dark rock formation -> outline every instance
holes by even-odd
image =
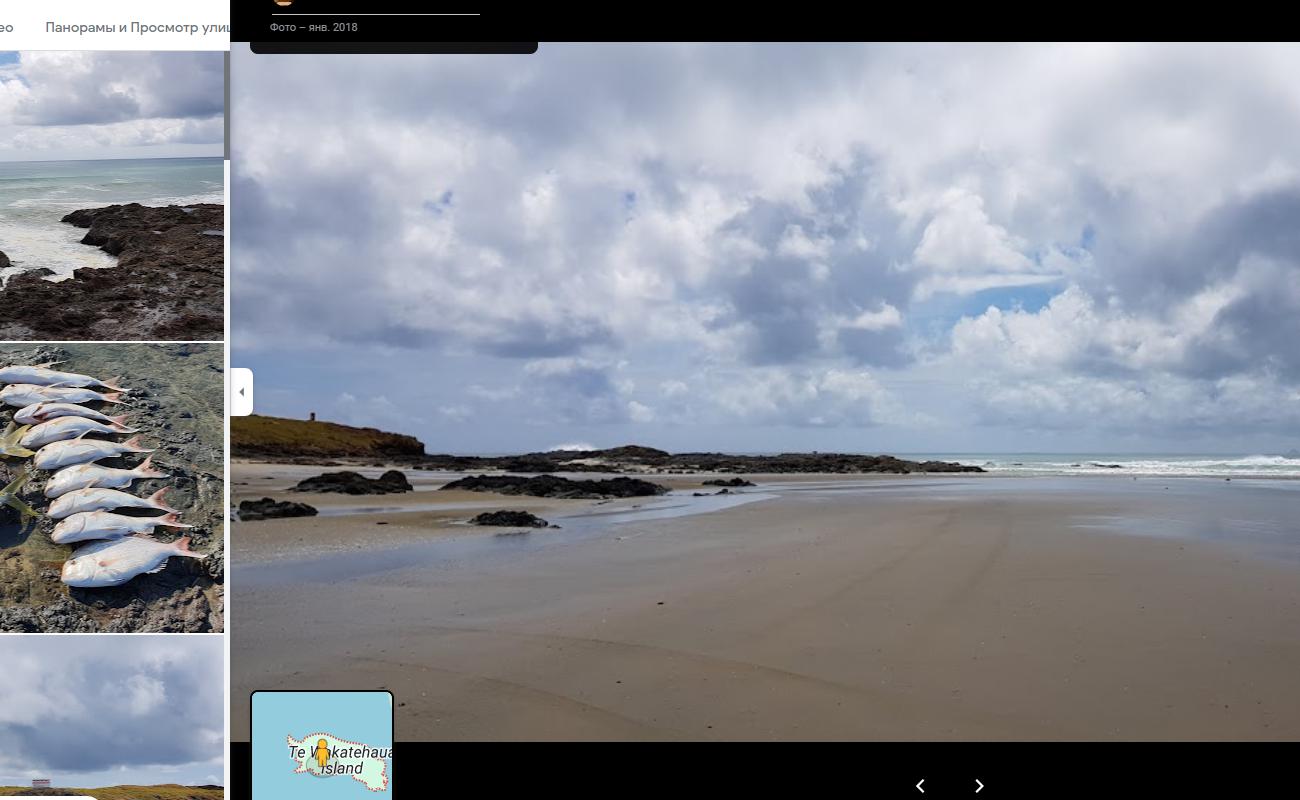
[[[1122,465],[1118,464],[1106,464],[1093,462],[1089,465],[1099,468],[1112,469],[1123,469]]]
[[[512,456],[485,457],[442,455],[429,455],[418,461],[421,468],[459,472],[472,472],[488,469],[529,473],[582,472],[614,472],[627,471],[671,473],[719,472],[726,473],[849,473],[984,472],[983,468],[942,461],[915,462],[896,458],[892,456],[825,453],[789,453],[767,456],[733,455],[718,453],[688,453],[672,454],[650,448],[629,445],[607,450],[585,451],[554,451]]]
[[[499,511],[482,513],[469,520],[470,524],[486,526],[544,528],[550,524],[545,520],[525,511],[517,511],[503,510]]]
[[[376,479],[371,479],[352,471],[344,471],[327,473],[300,481],[292,490],[297,492],[338,493],[354,495],[392,494],[412,491],[413,487],[402,472],[395,470],[389,470]]]
[[[255,521],[268,519],[293,517],[314,516],[318,513],[316,508],[304,503],[288,501],[276,501],[271,498],[265,497],[259,500],[242,501],[239,506],[239,520],[244,521]]]
[[[212,204],[155,208],[131,204],[75,211],[62,218],[65,223],[88,229],[81,242],[119,257],[115,268],[78,268],[70,279],[53,284],[30,272],[12,277],[0,292],[0,338],[8,339],[171,340],[215,340],[223,337],[224,270],[222,237],[210,234],[223,228],[223,206]]]
[[[11,265],[10,259],[8,257],[3,251],[0,251],[0,269],[4,269],[10,267]]]
[[[710,486],[733,487],[751,487],[756,485],[752,482],[742,478],[737,477],[729,479],[718,479],[706,480],[701,483],[704,485]]]
[[[624,477],[602,480],[574,480],[545,474],[532,477],[509,475],[486,475],[470,476],[441,486],[442,490],[461,489],[480,492],[493,492],[510,495],[521,495],[575,499],[599,499],[663,495],[668,492],[668,488],[643,480]]]

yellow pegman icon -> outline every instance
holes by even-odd
[[[329,752],[327,741],[323,738],[318,740],[317,746],[315,750],[315,756],[319,767],[324,768],[328,760]]]

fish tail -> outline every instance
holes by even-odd
[[[178,512],[171,512],[157,519],[157,523],[164,526],[182,528],[192,528],[196,526],[180,523],[180,516]]]
[[[0,491],[0,498],[3,498],[3,503],[19,512],[21,526],[24,530],[29,522],[33,523],[42,515],[18,497],[18,492],[30,477],[30,473],[25,473]]]
[[[187,536],[183,536],[173,543],[176,555],[186,556],[201,559],[206,558],[206,554],[197,553],[189,549],[191,537]]]
[[[128,390],[118,385],[122,378],[122,376],[117,376],[105,381],[97,381],[98,385],[116,392],[124,392]]]
[[[150,455],[132,471],[139,477],[144,478],[163,478],[170,476],[167,474],[152,467],[152,456]]]
[[[112,423],[120,428],[124,428],[127,416],[124,412],[123,414],[115,416],[110,416],[109,419]]]
[[[101,398],[104,402],[113,403],[121,403],[121,392],[109,392],[101,394]]]
[[[159,509],[172,513],[179,513],[178,510],[171,507],[165,502],[164,497],[170,491],[171,487],[163,487],[148,498],[150,504]]]
[[[151,452],[156,449],[143,447],[139,436],[134,436],[122,444],[123,447],[132,452]],[[146,459],[146,463],[147,465],[150,459]]]
[[[0,455],[23,458],[34,456],[35,452],[24,447],[21,441],[23,437],[29,430],[31,426],[27,425],[16,428],[12,420],[0,436]]]

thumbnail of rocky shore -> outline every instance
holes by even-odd
[[[58,369],[98,376],[121,376],[121,404],[90,403],[105,414],[126,414],[126,422],[145,446],[153,448],[152,463],[169,477],[135,480],[126,491],[143,498],[167,487],[166,503],[180,512],[180,521],[195,527],[181,530],[157,528],[153,537],[166,542],[188,535],[191,548],[205,558],[171,558],[160,572],[139,575],[119,587],[73,588],[62,583],[60,568],[77,546],[54,543],[50,535],[58,521],[44,515],[32,526],[9,507],[0,507],[0,632],[208,632],[224,630],[223,352],[219,344],[92,344],[58,346],[0,346],[0,365],[59,363]],[[39,513],[47,510],[51,502],[42,491],[52,473],[35,468],[28,458],[0,458],[0,485],[6,485],[26,472],[32,476],[21,490],[20,499]],[[106,467],[131,468],[138,458],[109,458],[98,462]],[[0,407],[0,429],[8,425],[17,408]]]
[[[224,259],[223,206],[218,204],[154,207],[132,204],[74,211],[61,221],[87,231],[81,243],[99,248],[119,259],[115,267],[77,269],[70,279],[50,282],[39,269],[10,277],[0,289],[0,340],[219,340],[223,338]],[[21,253],[0,253],[0,267],[11,261],[21,268]]]

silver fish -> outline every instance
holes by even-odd
[[[34,522],[41,515],[20,499],[19,494],[22,488],[30,477],[30,473],[25,473],[0,490],[0,504],[6,505],[19,512],[21,527],[25,529],[28,522]]]
[[[149,497],[140,497],[114,489],[100,488],[90,488],[75,490],[62,495],[53,501],[47,509],[47,515],[54,519],[63,519],[80,512],[101,511],[125,508],[155,509],[170,513],[178,513],[176,509],[166,504],[164,498],[170,487],[164,487]]]
[[[56,525],[51,533],[51,539],[59,544],[100,539],[115,539],[134,534],[151,534],[156,526],[165,526],[183,528],[191,528],[195,526],[181,523],[178,514],[170,513],[162,516],[144,517],[122,515],[104,511],[92,511],[73,514]]]
[[[126,391],[115,384],[121,379],[116,377],[107,382],[85,375],[51,370],[48,364],[32,366],[14,365],[0,368],[0,383],[11,384],[30,384],[42,386],[57,386],[83,388],[88,387],[104,388],[115,391]]]
[[[127,487],[137,479],[170,477],[166,474],[151,467],[151,456],[133,469],[118,469],[105,467],[92,463],[87,463],[71,466],[58,471],[46,482],[44,493],[47,498],[56,498],[71,491],[87,488],[110,488]]]
[[[34,457],[33,463],[38,469],[51,470],[129,453],[152,452],[152,448],[141,447],[138,435],[123,443],[81,438],[51,443],[41,448]]]
[[[33,425],[48,421],[57,418],[74,416],[83,417],[105,423],[114,422],[116,418],[77,404],[52,402],[47,401],[27,405],[14,413],[14,421],[20,424]]]
[[[102,393],[86,388],[43,386],[31,384],[10,384],[0,390],[0,403],[20,408],[36,403],[45,402],[60,402],[75,403],[98,402],[121,403],[121,396],[119,392]]]
[[[111,419],[110,424],[104,424],[88,418],[75,416],[61,417],[33,426],[20,440],[20,445],[30,449],[38,449],[53,442],[76,438],[88,433],[116,434],[121,433],[135,433],[135,429],[125,428],[124,423],[126,414]]]
[[[165,543],[143,536],[129,536],[124,538],[95,542],[78,548],[64,564],[62,570],[62,581],[69,586],[88,588],[119,586],[141,574],[158,572],[164,569],[170,557],[181,556],[202,559],[206,556],[189,550],[189,537],[183,537],[172,543]]]

